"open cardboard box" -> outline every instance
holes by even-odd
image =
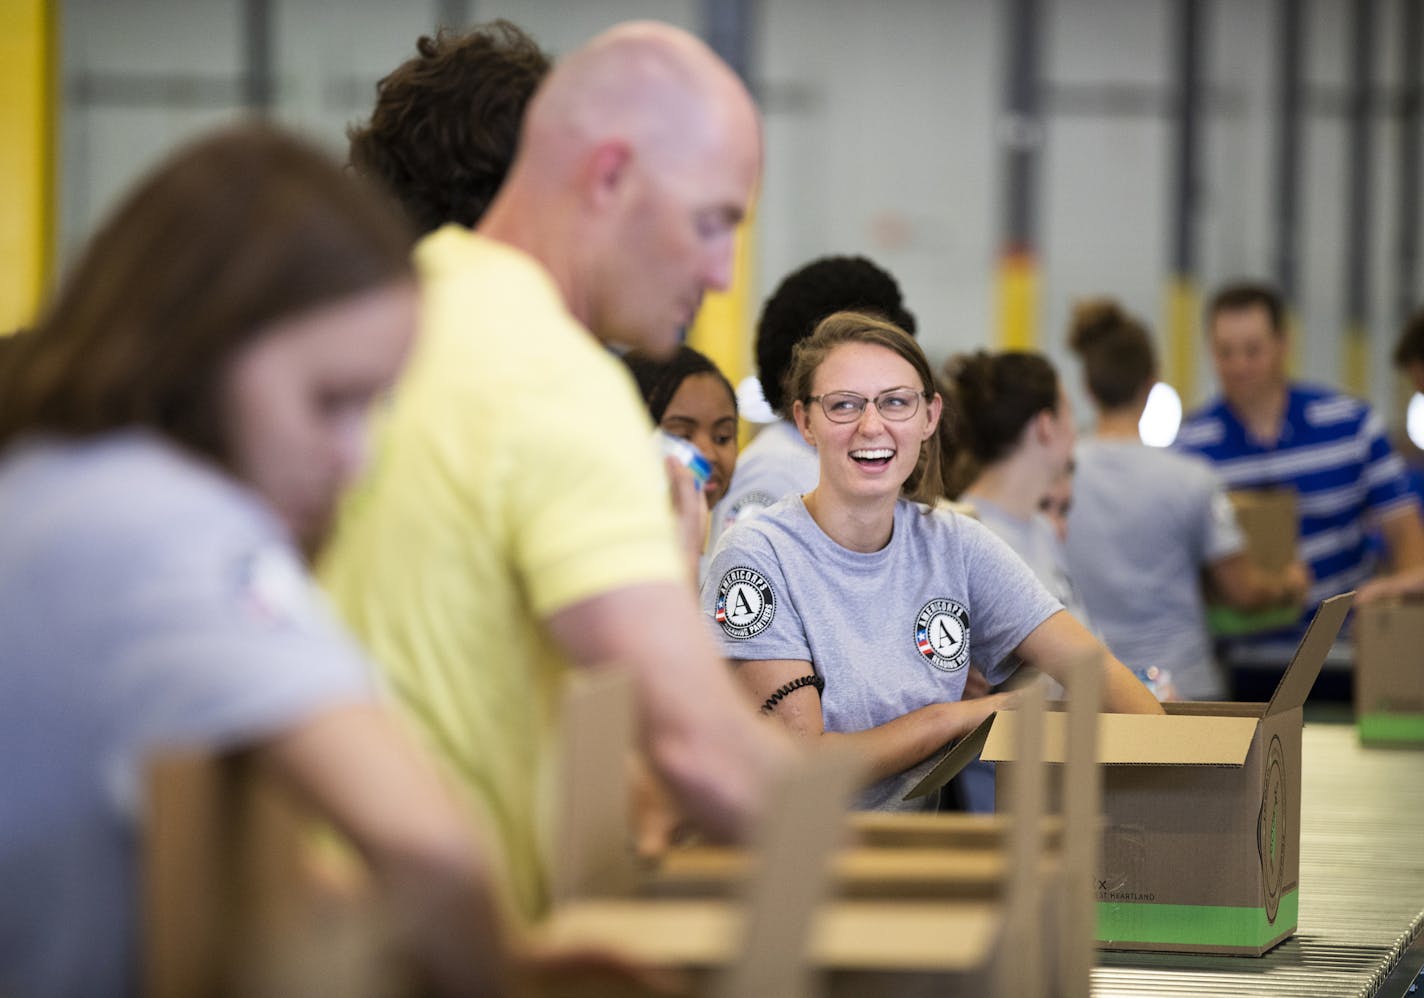
[[[1297,558],[1299,522],[1296,494],[1292,489],[1237,490],[1227,493],[1246,541],[1247,555],[1251,562],[1269,572],[1279,572]],[[1208,624],[1215,635],[1226,637],[1285,628],[1294,625],[1299,616],[1299,607],[1289,606],[1246,612],[1218,604],[1208,607]]]
[[[1295,932],[1297,921],[1302,707],[1351,604],[1352,593],[1322,603],[1269,703],[1166,703],[1166,716],[1105,714],[1098,716],[1098,757],[1103,766],[1103,810],[1107,820],[1096,879],[1098,945],[1102,948],[1261,955]],[[910,795],[933,793],[975,756],[997,762],[1000,783],[1014,780],[1014,711],[994,715],[949,752]],[[1051,762],[1062,760],[1062,714],[1049,713],[1044,758]]]
[[[1424,650],[1424,600],[1405,600],[1371,604],[1358,609],[1353,626],[1355,654],[1354,677],[1354,698],[1358,732],[1362,742],[1374,744],[1424,744]]]

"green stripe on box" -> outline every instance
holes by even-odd
[[[1403,714],[1369,713],[1360,715],[1358,722],[1358,732],[1362,741],[1373,742],[1424,742],[1424,714]]]
[[[1208,606],[1207,615],[1208,627],[1213,635],[1227,637],[1284,629],[1295,624],[1300,616],[1299,608],[1288,606],[1256,611],[1241,611],[1220,605]]]
[[[1103,902],[1097,904],[1098,940],[1104,942],[1122,942],[1212,946],[1259,947],[1265,945],[1285,931],[1294,928],[1298,919],[1298,891],[1292,890],[1282,897],[1274,924],[1268,921],[1265,907],[1252,907]]]

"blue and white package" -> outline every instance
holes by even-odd
[[[662,430],[656,430],[655,435],[662,453],[675,459],[678,463],[692,472],[699,490],[705,486],[711,475],[711,464],[698,448],[688,440],[674,436]]]

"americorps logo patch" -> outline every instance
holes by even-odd
[[[939,598],[928,601],[917,615],[914,634],[916,649],[921,656],[934,667],[945,672],[956,672],[968,665],[970,642],[970,621],[967,608],[954,599]]]
[[[716,621],[730,638],[740,640],[749,639],[765,631],[772,621],[775,611],[775,595],[767,579],[759,572],[751,568],[737,567],[726,572],[719,585],[715,611]]]
[[[764,491],[753,490],[738,498],[725,515],[724,522],[724,527],[728,527],[753,513],[757,513],[775,503],[775,497]]]

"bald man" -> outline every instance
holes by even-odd
[[[535,94],[510,175],[476,231],[447,226],[426,237],[416,252],[424,283],[423,336],[391,407],[370,483],[349,504],[323,569],[341,611],[387,669],[392,689],[493,827],[507,857],[514,900],[528,917],[548,903],[547,837],[554,818],[548,763],[557,694],[568,670],[619,662],[635,674],[644,749],[687,813],[716,837],[737,836],[759,804],[762,786],[792,751],[740,696],[701,619],[675,534],[666,476],[651,443],[652,428],[627,371],[605,348],[615,343],[667,355],[707,291],[728,286],[735,234],[760,171],[758,114],[739,79],[696,38],[668,26],[641,22],[615,28],[565,58]],[[678,482],[683,503],[699,500],[685,477]]]

